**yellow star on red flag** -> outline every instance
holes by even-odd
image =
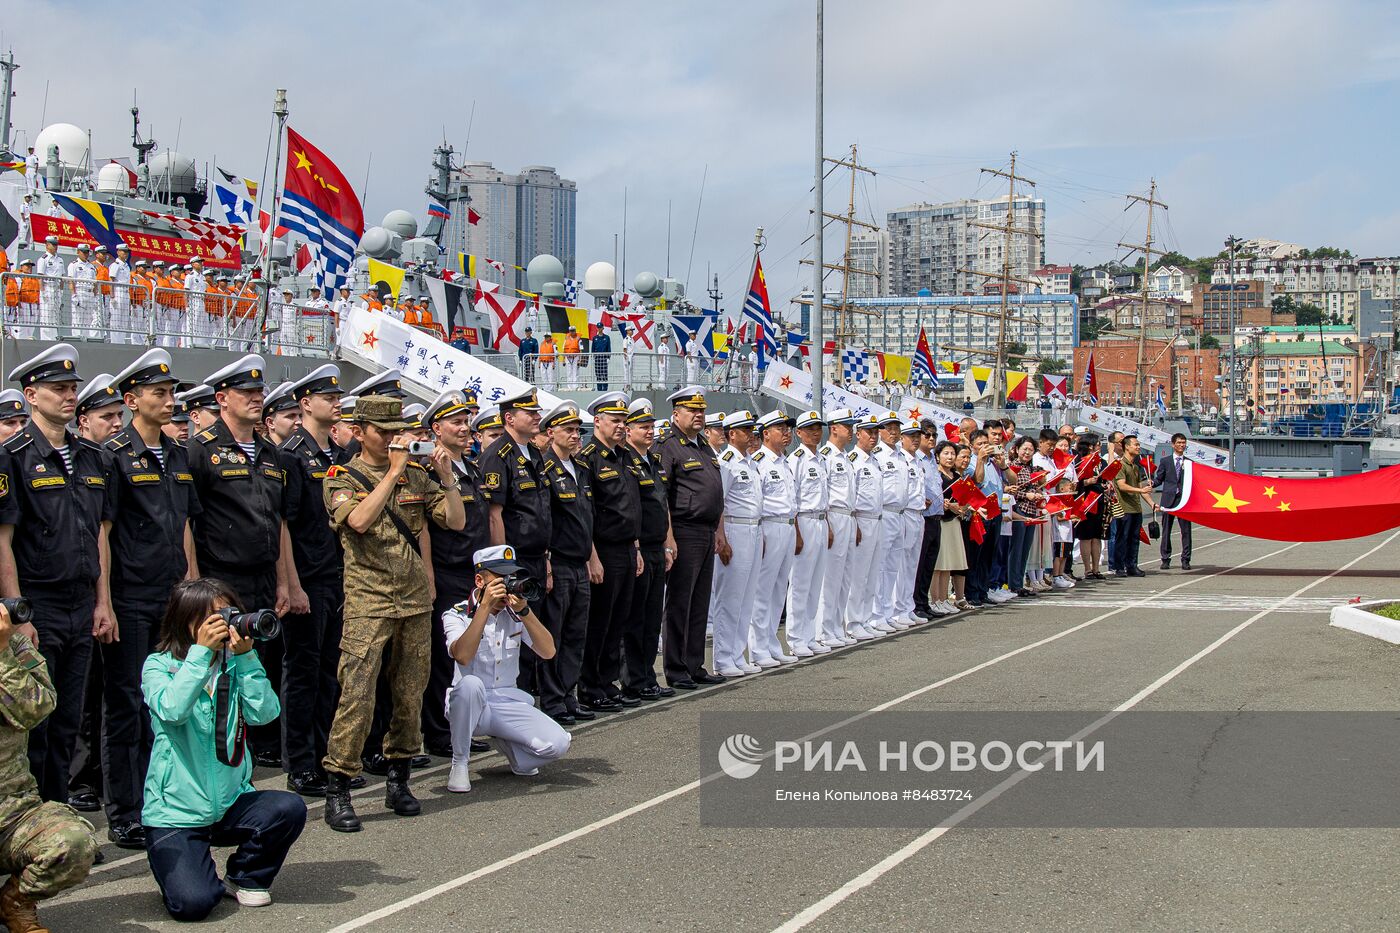
[[[1274,486],[1270,485],[1271,486],[1265,486],[1263,493],[1267,498],[1273,498],[1276,494],[1276,490]]]
[[[1284,512],[1291,511],[1290,503],[1286,502],[1280,502],[1277,507],[1278,511]]]
[[[1208,490],[1215,499],[1213,507],[1226,509],[1233,514],[1238,514],[1238,508],[1249,504],[1249,502],[1235,497],[1232,486],[1228,486],[1224,493],[1218,493],[1212,490]]]

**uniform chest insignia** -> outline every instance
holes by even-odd
[[[746,481],[749,479],[749,475],[746,470],[740,470],[737,475],[737,478],[742,481]]]
[[[217,453],[213,453],[210,457],[211,464],[218,465],[221,461],[221,456]]]
[[[35,465],[35,472],[40,473],[46,472],[46,467],[43,463]]]
[[[781,476],[778,471],[774,470],[769,473],[770,479],[776,481],[780,481],[782,477]]]
[[[818,470],[814,467],[809,467],[808,472],[809,477],[813,477],[814,478],[818,476]]]

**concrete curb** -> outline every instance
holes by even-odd
[[[1370,611],[1368,607],[1377,607],[1396,602],[1394,598],[1336,606],[1330,612],[1330,625],[1380,639],[1389,643],[1400,645],[1400,621],[1387,618]]]

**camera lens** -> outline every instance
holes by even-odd
[[[31,623],[33,618],[32,602],[26,597],[15,597],[11,598],[0,598],[0,602],[9,614],[12,625],[23,625]]]

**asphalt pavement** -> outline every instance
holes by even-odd
[[[1075,590],[971,613],[576,727],[570,755],[532,779],[513,776],[498,753],[478,756],[470,795],[446,792],[446,761],[414,774],[424,814],[404,820],[384,811],[380,779],[355,798],[366,828],[353,836],[330,832],[317,804],[276,885],[272,907],[251,910],[227,901],[204,926],[209,929],[310,930],[821,930],[1190,930],[1395,929],[1400,922],[1395,829],[987,829],[949,825],[920,829],[716,828],[699,823],[699,779],[716,772],[714,752],[697,745],[698,718],[714,712],[1073,711],[1138,710],[1400,710],[1395,649],[1378,641],[1327,626],[1327,608],[1355,597],[1400,596],[1400,533],[1337,543],[1289,544],[1224,536],[1200,528],[1191,572],[1144,562],[1147,578],[1081,584]],[[55,931],[172,930],[142,855],[106,847],[107,860],[81,887],[43,906],[42,917]],[[259,787],[283,787],[282,775],[259,770]],[[982,794],[978,806],[995,808],[997,796]]]

